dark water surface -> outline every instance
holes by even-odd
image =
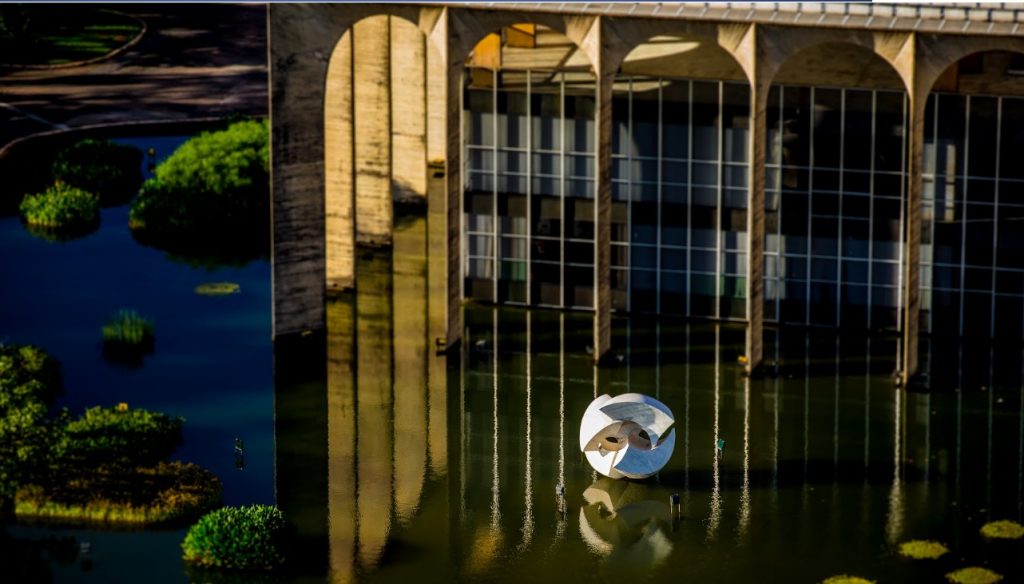
[[[208,271],[176,262],[133,241],[126,228],[127,208],[105,209],[101,231],[70,243],[53,244],[31,237],[14,218],[0,220],[0,273],[5,274],[0,333],[6,341],[39,343],[63,362],[67,389],[61,403],[78,412],[87,405],[123,402],[186,417],[186,443],[176,457],[204,465],[224,480],[226,503],[277,502],[297,524],[301,542],[294,575],[261,579],[186,573],[179,558],[183,530],[109,531],[10,526],[3,530],[37,555],[38,579],[59,582],[351,582],[533,582],[566,581],[815,582],[845,572],[884,582],[943,582],[943,574],[961,566],[984,565],[1021,582],[1023,542],[985,542],[977,531],[988,519],[1022,519],[1022,386],[917,392],[895,390],[889,376],[896,364],[896,340],[800,331],[769,334],[767,353],[779,366],[779,376],[753,381],[741,376],[742,328],[664,320],[618,320],[614,354],[610,366],[595,370],[588,352],[592,323],[588,314],[467,306],[465,336],[459,351],[448,357],[434,354],[434,339],[443,321],[437,258],[427,259],[425,220],[400,221],[393,253],[363,253],[357,262],[359,292],[335,298],[328,307],[328,332],[271,345],[269,268],[266,261]],[[676,413],[676,451],[665,470],[645,482],[598,479],[578,450],[579,420],[594,395],[630,391],[655,395]],[[156,320],[156,351],[135,371],[109,365],[99,355],[99,326],[119,307],[132,307]],[[896,555],[896,544],[914,538],[942,540],[953,552],[937,562],[912,562]],[[45,552],[47,536],[93,542],[93,568],[84,572],[74,555]],[[198,297],[192,288],[206,281],[237,281],[243,292],[223,298]],[[233,438],[246,439],[246,468],[234,468]],[[676,492],[682,500],[682,517],[673,517],[668,500]],[[721,460],[714,453],[718,439],[727,441]],[[975,368],[968,360],[954,370]]]

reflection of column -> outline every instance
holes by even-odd
[[[353,27],[354,57],[354,77],[360,81],[354,84],[355,173],[356,242],[374,245],[385,245],[390,243],[392,225],[391,174],[391,115],[390,51],[389,16],[375,16],[360,21]]]
[[[407,521],[412,518],[419,504],[425,474],[428,437],[427,428],[427,398],[424,377],[427,371],[426,338],[426,263],[424,255],[426,222],[423,218],[410,218],[395,230],[393,253],[392,310],[392,338],[394,354],[394,385],[393,390],[394,412],[394,471],[395,509],[400,520]]]
[[[356,517],[356,482],[355,478],[357,441],[355,411],[355,357],[354,303],[351,295],[344,295],[327,304],[327,348],[328,500],[329,556],[332,582],[343,583],[353,582],[355,575]]]
[[[710,510],[706,538],[710,540],[714,538],[717,532],[721,518],[721,507],[720,478],[718,446],[719,440],[719,409],[721,382],[720,359],[720,326],[715,324],[714,372],[713,429],[713,439],[712,450],[713,454],[712,465],[712,476],[713,482],[710,503]]]
[[[1024,520],[1024,386],[1020,391],[1019,402],[1020,400],[1019,425],[1018,466],[1018,521]]]
[[[897,389],[895,393],[894,422],[893,479],[889,496],[886,529],[887,542],[891,545],[895,545],[902,538],[904,508],[903,507],[903,493],[901,477],[901,471],[903,440],[903,411],[904,393],[903,389]]]
[[[565,317],[564,313],[559,313],[559,446],[558,469],[558,485],[564,488],[565,484]],[[560,541],[564,536],[566,525],[566,499],[564,494],[556,495],[557,499],[556,504],[558,512],[555,540]]]
[[[357,288],[357,434],[359,441],[359,455],[357,459],[359,560],[364,569],[374,567],[384,550],[391,521],[393,473],[392,394],[392,352],[390,327],[392,310],[389,286],[391,266],[386,257],[375,255],[368,258],[358,258],[359,284]]]
[[[493,439],[492,464],[492,480],[491,521],[490,526],[495,535],[500,532],[500,522],[501,518],[500,501],[499,442],[499,414],[498,409],[499,401],[498,397],[499,381],[499,348],[498,315],[497,309],[493,309],[493,331],[492,335],[493,343],[492,359],[493,365],[492,375],[493,385],[493,410],[492,417]]]
[[[744,407],[743,430],[743,477],[740,501],[739,535],[742,539],[746,534],[749,526],[751,501],[750,494],[749,465],[750,452],[749,443],[750,417],[750,377],[744,377],[744,394],[743,401]]]
[[[525,495],[522,530],[522,541],[519,547],[520,552],[525,551],[532,540],[534,529],[533,502],[532,475],[532,396],[531,313],[527,312],[526,317],[526,397],[525,470],[524,483]]]

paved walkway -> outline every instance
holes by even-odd
[[[149,29],[141,41],[126,52],[108,61],[72,68],[45,70],[0,71],[0,149],[13,140],[28,135],[60,128],[115,122],[182,120],[232,114],[266,115],[268,107],[267,86],[266,7],[261,5],[152,4],[148,5],[122,5],[117,9],[143,19]]]

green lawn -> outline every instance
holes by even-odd
[[[28,5],[0,5],[0,65],[54,65],[100,57],[123,45],[134,37],[141,29],[137,22],[117,12],[86,6]]]

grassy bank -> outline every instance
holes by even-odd
[[[63,6],[58,10],[46,5],[0,5],[0,66],[56,65],[102,57],[127,43],[139,33],[141,27],[138,22],[118,12],[87,6]]]

